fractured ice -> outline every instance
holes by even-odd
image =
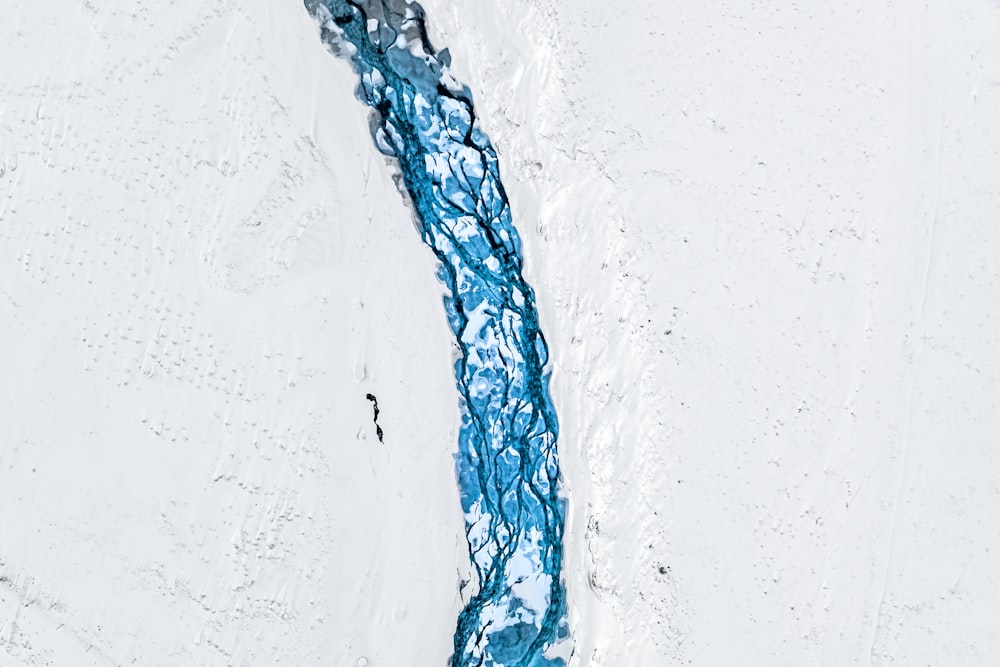
[[[520,242],[500,178],[496,152],[476,121],[471,92],[448,74],[448,51],[435,52],[426,34],[422,7],[404,0],[306,0],[306,5],[320,23],[322,40],[336,53],[349,55],[360,78],[359,97],[376,111],[374,133],[379,151],[396,158],[425,242],[441,262],[439,274],[451,293],[445,301],[449,322],[462,354],[455,365],[462,417],[456,466],[476,587],[458,619],[451,663],[456,667],[560,667],[566,663],[559,657],[545,658],[546,650],[568,637],[565,594],[561,578],[564,505],[558,494],[557,421],[548,390],[547,347],[540,330],[532,288],[523,280]]]

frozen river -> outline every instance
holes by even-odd
[[[563,665],[563,658],[543,656],[547,649],[567,636],[565,593],[561,579],[564,504],[558,495],[557,420],[548,389],[547,350],[539,325],[533,292],[522,276],[521,245],[500,178],[497,154],[477,122],[470,91],[448,74],[449,55],[434,50],[427,37],[422,11],[417,5],[328,1],[306,3],[322,25],[322,38],[336,54],[349,55],[361,79],[360,97],[375,110],[374,137],[380,151],[398,160],[403,184],[415,211],[421,235],[441,263],[439,275],[449,291],[444,303],[459,351],[455,367],[462,417],[456,466],[474,577],[463,592],[464,607],[457,622],[452,662],[454,666],[534,667]]]

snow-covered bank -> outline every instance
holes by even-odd
[[[851,2],[817,9],[717,4],[425,0],[434,40],[452,51],[457,75],[472,86],[480,115],[495,141],[526,248],[526,275],[537,290],[542,323],[554,353],[553,392],[560,415],[562,465],[571,501],[566,567],[578,665],[988,664],[1000,651],[989,621],[1000,595],[990,556],[1000,545],[992,515],[997,511],[998,353],[1000,283],[993,259],[1000,244],[995,174],[1000,173],[1000,18],[996,4],[971,0],[923,5]]]
[[[1000,650],[991,619],[996,605],[998,386],[998,166],[1000,105],[998,8],[987,0],[800,5],[425,0],[435,45],[449,48],[496,146],[556,370],[552,390],[561,417],[560,448],[570,506],[566,569],[578,665],[988,665]],[[0,24],[0,402],[0,665],[274,665],[444,665],[461,602],[454,585],[467,566],[451,453],[457,436],[451,344],[432,264],[370,139],[349,68],[327,56],[300,1],[229,3],[34,3],[12,0]],[[368,392],[377,395],[386,446],[375,440]]]
[[[465,549],[452,457],[458,424],[451,369],[453,351],[431,253],[424,249],[381,158],[371,148],[366,116],[353,96],[354,74],[324,52],[314,23],[297,0],[239,3],[40,4],[14,0],[0,26],[0,152],[0,605],[0,665],[353,665],[364,655],[371,665],[445,664],[460,602],[456,586]],[[378,396],[385,446],[376,440],[368,391]]]

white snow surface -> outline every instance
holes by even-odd
[[[565,492],[570,500],[565,565],[577,665],[993,665],[999,662],[1000,546],[1000,314],[1000,5],[984,0],[800,4],[493,0],[424,0],[435,46],[450,48],[455,76],[473,89],[481,122],[497,147],[553,361]],[[0,665],[445,665],[461,600],[457,584],[469,571],[452,460],[458,415],[450,340],[430,252],[422,248],[386,162],[374,149],[350,68],[328,56],[298,0],[47,4],[11,0],[0,30],[0,332]],[[387,443],[376,441],[367,391],[377,394]]]
[[[324,50],[315,25],[299,2],[40,3],[15,0],[0,28],[1,76],[0,166],[0,458],[0,665],[355,665],[446,664],[459,608],[458,575],[465,554],[462,516],[452,464],[458,419],[451,364],[453,351],[432,256],[423,247],[381,155],[375,153],[352,71]],[[378,397],[386,445],[376,440],[367,392]]]

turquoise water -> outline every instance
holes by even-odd
[[[533,292],[522,276],[521,245],[500,178],[497,154],[476,120],[471,93],[448,74],[449,54],[433,50],[425,31],[423,9],[404,1],[307,0],[306,5],[321,24],[321,37],[334,53],[349,57],[361,80],[359,98],[375,110],[372,127],[378,150],[396,159],[424,241],[440,261],[439,276],[449,291],[444,306],[460,352],[455,368],[461,414],[456,469],[474,578],[471,596],[458,618],[451,664],[456,667],[562,667],[564,659],[543,657],[544,650],[568,636],[565,594],[561,578],[565,505],[558,495],[557,418],[548,390],[547,347],[539,327]]]

